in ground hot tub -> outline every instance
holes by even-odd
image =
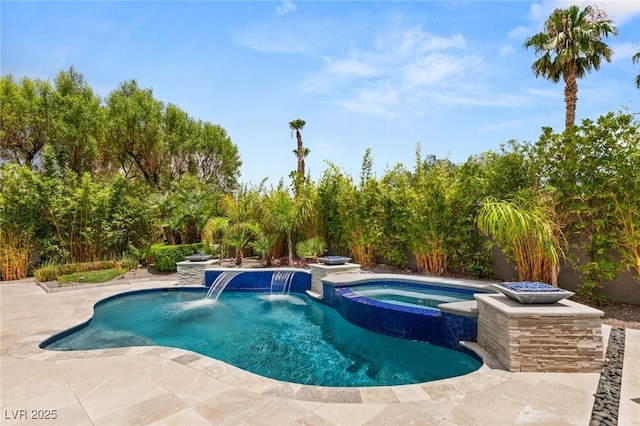
[[[454,349],[460,350],[460,341],[477,341],[477,323],[474,294],[495,291],[486,284],[481,284],[460,280],[447,280],[436,278],[401,276],[389,274],[362,274],[342,274],[328,277],[323,280],[324,303],[332,306],[347,320],[357,325],[370,330],[411,340],[422,341]],[[464,309],[450,309],[455,306],[464,306]]]

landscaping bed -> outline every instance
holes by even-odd
[[[156,271],[152,268],[146,268],[140,267],[138,268],[127,272],[111,280],[101,283],[79,282],[67,282],[63,283],[56,281],[52,281],[40,282],[36,281],[37,285],[41,287],[47,293],[90,288],[118,285],[129,284],[131,280],[137,280],[141,279],[152,280],[176,280],[176,273],[161,273]]]

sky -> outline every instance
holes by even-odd
[[[14,2],[0,1],[1,37],[0,74],[49,80],[73,66],[103,100],[123,82],[135,79],[141,88],[151,88],[156,99],[177,105],[194,118],[223,126],[238,149],[242,161],[240,182],[256,184],[266,178],[273,185],[296,169],[295,140],[287,123],[300,117],[307,122],[302,132],[304,144],[310,151],[305,164],[313,179],[318,181],[330,162],[358,180],[364,152],[370,147],[376,176],[380,177],[399,162],[409,169],[414,167],[416,145],[420,142],[422,153],[462,164],[469,156],[500,148],[507,141],[536,142],[545,126],[560,132],[564,127],[564,85],[535,77],[530,68],[537,56],[522,46],[527,37],[543,30],[543,23],[554,8],[570,5],[565,0],[517,1],[136,1]],[[605,40],[614,51],[613,60],[579,81],[577,121],[626,108],[640,113],[640,91],[634,83],[640,64],[632,64],[631,57],[640,50],[640,0],[597,0],[617,27],[620,35]]]

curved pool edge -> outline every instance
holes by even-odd
[[[39,348],[41,343],[74,327],[78,327],[90,320],[93,314],[93,307],[104,299],[129,293],[138,293],[153,290],[186,288],[175,284],[169,288],[165,285],[132,289],[112,289],[87,300],[85,306],[73,306],[74,311],[90,313],[88,318],[76,318],[71,325],[68,321],[64,321],[54,329],[44,329],[20,340],[7,348],[7,355],[20,359],[44,361],[59,361],[105,357],[153,357],[162,360],[169,360],[208,375],[222,382],[265,396],[270,396],[302,401],[348,403],[397,403],[413,401],[421,401],[491,388],[507,380],[504,369],[491,369],[485,361],[479,369],[465,375],[423,383],[402,385],[373,387],[330,387],[306,385],[280,381],[257,375],[213,358],[182,349],[158,346],[142,346],[79,351],[51,351]],[[200,286],[192,287],[201,290]]]
[[[22,359],[44,361],[64,361],[76,359],[89,359],[103,357],[152,357],[173,362],[207,375],[222,382],[262,396],[277,397],[300,401],[330,403],[395,403],[424,401],[485,390],[498,385],[508,380],[504,370],[491,368],[485,363],[477,370],[465,375],[422,383],[402,385],[371,387],[332,387],[308,385],[280,381],[255,374],[213,358],[182,349],[159,346],[142,346],[108,349],[57,352],[40,349],[38,343],[43,335],[35,334],[10,347],[8,352],[10,356]]]

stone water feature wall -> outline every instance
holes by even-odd
[[[347,263],[339,265],[329,265],[318,263],[308,265],[311,271],[311,288],[308,292],[309,295],[317,299],[323,299],[324,297],[323,286],[322,279],[330,274],[352,272],[360,272],[361,265],[353,263]]]
[[[256,292],[270,292],[272,287],[273,277],[275,273],[284,273],[289,272],[293,274],[290,287],[290,292],[295,293],[304,293],[310,289],[311,277],[309,271],[295,268],[208,268],[205,272],[205,287],[211,287],[219,276],[225,272],[240,273],[226,286],[226,290]]]
[[[567,300],[547,305],[526,305],[512,300],[503,295],[477,294],[478,320],[478,344],[495,358],[509,371],[534,372],[600,372],[604,365],[604,353],[601,322],[602,311]]]
[[[210,268],[219,263],[219,259],[211,259],[209,260],[200,262],[186,261],[177,262],[177,285],[204,285],[204,274],[205,269]]]

